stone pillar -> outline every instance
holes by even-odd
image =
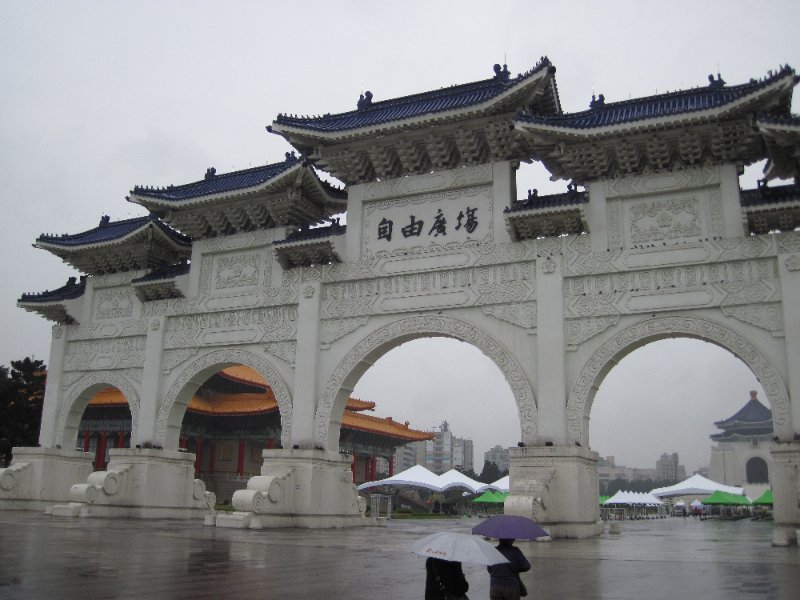
[[[60,325],[55,325],[52,329],[51,345],[47,367],[47,379],[41,419],[39,438],[39,446],[47,448],[55,447],[57,438],[56,425],[60,412],[68,409],[60,405],[62,399],[61,395],[63,374],[63,363],[66,349],[67,327]],[[69,447],[73,446],[75,440],[63,440]]]
[[[319,268],[304,268],[303,281],[300,285],[300,295],[297,313],[297,343],[293,392],[293,405],[290,441],[291,447],[306,448],[314,448],[314,420],[318,397],[319,327],[321,281],[305,275],[319,275]]]
[[[578,446],[538,446],[509,448],[511,491],[505,502],[505,513],[529,517],[541,524],[553,538],[585,538],[602,534],[602,525],[599,520],[597,464],[599,456],[593,451]]]
[[[141,387],[139,393],[139,422],[133,424],[131,435],[131,446],[143,446],[154,443],[156,421],[161,402],[161,392],[163,341],[166,327],[165,318],[153,316],[149,319],[145,349],[145,356]],[[171,437],[165,434],[165,440],[159,443],[164,443]],[[174,435],[174,443],[178,443],[178,435]],[[170,450],[177,450],[177,448],[170,448]]]
[[[795,434],[800,434],[800,407],[796,399],[800,399],[800,366],[798,362],[800,355],[800,306],[796,303],[788,300],[800,297],[800,254],[791,254],[786,251],[794,247],[788,244],[789,248],[785,248],[778,237],[778,272],[782,296],[784,300],[781,305],[782,310],[786,349],[787,364],[787,384],[789,396],[791,400],[791,419],[789,423],[784,423],[777,421],[773,406],[774,430],[775,434],[783,441],[791,440]]]
[[[800,529],[800,440],[789,442],[775,442],[770,445],[770,450],[772,458],[772,465],[770,476],[774,499],[773,510],[774,521],[773,538],[773,546],[785,546],[798,543],[798,529]]]
[[[566,402],[567,394],[565,374],[565,361],[566,349],[564,319],[563,282],[563,258],[561,254],[541,253],[545,255],[537,257],[537,330],[535,354],[539,373],[537,395],[539,421],[538,425],[537,438],[533,443],[539,445],[549,442],[555,445],[563,445],[567,443],[566,430]],[[526,444],[530,444],[531,440],[523,440]]]

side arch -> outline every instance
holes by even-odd
[[[331,414],[343,412],[349,392],[364,372],[382,355],[390,348],[411,340],[429,336],[448,337],[469,343],[476,347],[500,368],[511,388],[517,403],[521,426],[522,441],[526,444],[533,444],[536,436],[537,406],[532,388],[517,360],[499,341],[477,327],[457,319],[441,316],[413,316],[390,323],[369,335],[356,345],[337,366],[325,385],[315,414],[314,431],[315,445],[331,450],[337,447],[339,431],[331,429]]]
[[[159,408],[155,428],[154,444],[169,449],[177,449],[183,415],[192,396],[209,377],[221,369],[236,365],[242,365],[252,368],[264,377],[272,389],[277,401],[281,419],[281,440],[283,447],[288,445],[291,431],[292,403],[290,391],[284,380],[278,372],[264,357],[242,349],[224,349],[209,352],[189,364],[172,384],[166,394]]]
[[[83,414],[91,398],[99,391],[108,387],[114,387],[120,390],[128,403],[132,421],[131,426],[131,436],[134,440],[139,426],[139,413],[140,403],[137,388],[128,378],[113,372],[94,372],[86,374],[75,383],[67,394],[60,410],[56,427],[56,444],[63,447],[67,439],[71,447],[77,437],[78,431]]]
[[[713,343],[729,351],[743,361],[753,372],[764,388],[771,406],[775,433],[781,440],[792,439],[789,396],[785,385],[777,371],[761,351],[745,338],[728,327],[705,318],[676,316],[665,316],[647,319],[628,327],[615,335],[598,348],[585,364],[570,391],[567,402],[567,424],[569,441],[578,442],[585,446],[589,445],[589,414],[598,387],[610,370],[626,355],[645,344],[662,339],[683,337],[697,339]]]

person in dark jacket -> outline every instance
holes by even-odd
[[[434,558],[426,558],[426,573],[425,600],[446,600],[450,598],[458,598],[465,595],[469,588],[469,584],[464,576],[461,563]]]
[[[501,539],[497,548],[509,562],[501,563],[487,567],[490,574],[490,600],[519,600],[522,595],[528,595],[520,580],[519,573],[527,571],[532,567],[519,548],[513,545],[514,539]]]

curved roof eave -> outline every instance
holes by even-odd
[[[464,107],[436,112],[429,112],[411,117],[388,121],[368,126],[329,131],[324,131],[273,121],[268,130],[289,139],[296,138],[315,139],[321,141],[342,141],[375,135],[375,134],[404,128],[415,129],[433,121],[455,121],[468,117],[488,113],[493,106],[510,103],[511,97],[523,94],[534,83],[539,83],[543,79],[551,75],[549,69],[542,69],[538,72],[530,75],[528,81],[518,86],[514,86],[503,92],[485,101]],[[558,102],[558,95],[554,94],[554,101]]]
[[[524,132],[561,135],[576,138],[600,137],[644,129],[663,129],[682,125],[686,125],[711,118],[720,118],[746,109],[747,105],[755,103],[767,96],[792,89],[796,83],[795,75],[790,75],[782,78],[748,95],[738,98],[720,106],[696,111],[678,113],[671,115],[637,119],[622,123],[583,128],[580,127],[528,121],[524,118],[514,120],[514,128]],[[563,120],[571,115],[563,115]]]
[[[151,221],[145,225],[118,238],[94,242],[86,244],[57,244],[57,238],[53,238],[52,242],[38,240],[32,245],[39,249],[43,249],[57,254],[57,251],[70,254],[77,252],[85,252],[88,250],[101,249],[119,246],[123,246],[131,242],[136,243],[140,237],[147,235],[146,230],[152,229],[175,248],[179,250],[190,250],[192,242],[189,238],[184,242],[176,239],[165,231],[155,221]]]

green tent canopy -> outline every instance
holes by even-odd
[[[718,490],[703,500],[703,505],[724,505],[728,506],[735,505],[739,506],[744,505],[750,505],[751,503],[747,497],[728,493]]]
[[[602,505],[611,497],[609,496],[600,495],[599,498],[599,504]]]
[[[494,492],[493,490],[489,489],[479,496],[472,501],[478,503],[504,503],[506,494],[500,492]]]
[[[773,505],[773,493],[771,489],[767,489],[760,497],[753,501],[753,505]]]

